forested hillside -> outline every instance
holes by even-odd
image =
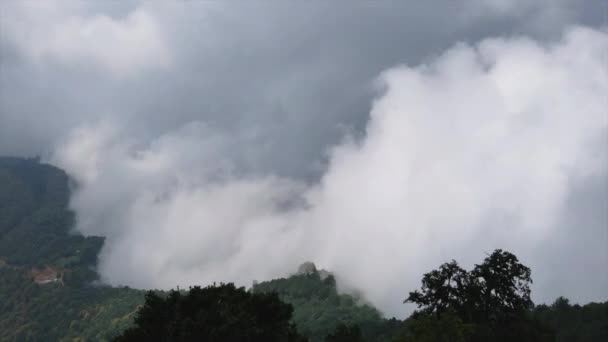
[[[144,304],[144,291],[100,285],[95,269],[98,255],[104,241],[102,237],[85,237],[73,231],[75,214],[69,210],[70,180],[63,171],[34,159],[0,158],[0,341],[109,341],[133,325],[139,308]],[[508,265],[518,271],[509,274],[519,274],[519,281],[526,285],[530,272],[510,254],[497,251],[498,260],[488,259],[469,272],[460,269],[454,261],[426,274],[420,292],[403,288],[404,298],[410,292],[409,300],[420,305],[420,311],[405,320],[387,319],[376,309],[357,296],[338,293],[334,276],[329,272],[316,269],[313,263],[306,263],[292,276],[254,284],[247,294],[230,286],[196,291],[200,303],[209,303],[215,294],[225,290],[235,296],[253,300],[275,293],[287,306],[278,305],[270,300],[267,304],[285,311],[290,304],[294,310],[289,316],[298,333],[282,326],[283,336],[285,332],[314,341],[438,341],[450,334],[450,341],[472,341],[473,331],[488,333],[485,329],[496,329],[496,317],[505,317],[505,321],[524,332],[537,333],[551,341],[599,342],[608,340],[608,303],[591,303],[583,306],[570,304],[566,298],[559,298],[551,305],[531,305],[526,286],[508,293],[517,310],[513,311],[490,295],[482,297],[487,285],[474,282],[479,278],[491,279],[496,273],[491,267]],[[157,302],[176,298],[188,305],[186,291],[148,294]],[[446,280],[455,277],[468,286],[456,287]],[[265,309],[258,310],[249,304],[246,309],[264,315]],[[228,306],[227,318],[240,311]],[[197,326],[194,321],[180,327],[186,334],[189,326]],[[206,317],[205,328],[210,332],[209,322],[215,322]],[[232,334],[224,323],[218,322]],[[172,307],[184,311],[183,306]],[[179,321],[179,315],[172,318]]]
[[[143,292],[131,289],[102,286],[70,286],[59,283],[37,284],[23,270],[4,267],[0,270],[0,341],[108,341],[130,325],[136,308],[143,302]]]
[[[69,179],[64,172],[54,167],[39,163],[36,159],[0,158],[0,341],[107,340],[128,326],[136,309],[143,301],[143,292],[125,288],[115,288],[92,284],[98,278],[95,269],[98,253],[103,244],[103,237],[84,237],[73,232],[74,214],[68,208],[69,192]]]
[[[74,224],[74,213],[67,209],[70,194],[67,175],[62,171],[49,165],[41,164],[34,160],[14,158],[0,158],[0,231],[0,258],[8,265],[30,269],[50,267],[57,272],[59,279],[64,282],[85,282],[94,280],[97,276],[92,269],[95,265],[98,253],[103,244],[103,237],[86,237],[70,232]]]
[[[307,262],[308,268],[300,267],[300,271],[291,277],[262,282],[253,286],[253,292],[276,292],[282,300],[295,306],[293,318],[296,323],[298,331],[314,341],[320,341],[335,330],[339,324],[364,326],[367,333],[370,328],[382,325],[383,319],[379,311],[350,295],[338,294],[334,276],[325,271],[318,271],[313,264]]]
[[[608,302],[600,303],[591,303],[584,305],[570,304],[568,298],[560,297],[552,304],[548,306],[543,304],[535,307],[533,314],[553,329],[556,333],[556,342],[584,342],[604,341],[608,340]]]

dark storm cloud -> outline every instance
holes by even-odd
[[[15,52],[16,45],[37,45],[36,31],[52,30],[53,18],[64,19],[60,10],[45,10],[55,13],[53,17],[39,10],[46,21],[25,23],[34,26],[29,41],[11,42],[6,28],[2,39],[3,71],[2,79],[4,124],[0,130],[0,152],[27,154],[44,153],[74,126],[110,115],[119,116],[134,133],[149,139],[194,120],[201,120],[233,134],[246,136],[265,148],[247,152],[256,154],[257,165],[248,167],[298,176],[314,173],[312,166],[326,147],[339,141],[344,129],[359,131],[364,127],[372,94],[369,84],[384,68],[399,64],[415,65],[449,47],[456,41],[474,42],[488,36],[523,33],[541,36],[559,36],[565,23],[597,23],[601,16],[592,2],[566,8],[557,19],[537,15],[540,11],[552,13],[555,1],[533,6],[525,5],[523,12],[502,2],[419,2],[404,3],[363,3],[356,6],[317,3],[285,4],[274,2],[260,4],[191,2],[184,6],[109,2],[66,6],[74,14],[89,18],[100,13],[120,22],[140,7],[149,14],[162,34],[163,47],[171,52],[171,68],[149,69],[130,79],[120,78],[95,64],[89,55],[62,63],[54,58],[46,58],[36,63],[23,57],[23,52]],[[100,49],[113,49],[112,43],[101,40],[90,44],[107,44]],[[144,50],[147,62],[161,57]],[[14,13],[12,6],[5,5],[4,16]],[[542,29],[529,26],[532,19],[539,25],[546,25]],[[36,124],[42,117],[46,122],[43,128]]]

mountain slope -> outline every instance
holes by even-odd
[[[341,324],[349,325],[372,326],[380,326],[383,322],[383,318],[378,310],[362,302],[353,296],[338,293],[334,276],[323,270],[317,271],[313,264],[307,263],[310,267],[304,270],[300,267],[300,272],[287,278],[283,278],[254,284],[252,291],[257,292],[277,292],[282,300],[294,306],[294,314],[293,318],[300,333],[307,336],[313,341],[321,341]],[[369,329],[364,329],[365,334]]]
[[[98,277],[94,269],[99,251],[103,244],[103,237],[86,237],[71,233],[74,222],[74,215],[68,208],[69,194],[69,180],[65,172],[49,165],[41,164],[36,159],[0,158],[0,341],[92,340],[107,340],[130,324],[132,314],[143,301],[143,292],[131,289],[89,285]]]

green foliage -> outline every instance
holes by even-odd
[[[70,194],[67,174],[62,171],[49,165],[41,164],[36,160],[4,157],[0,159],[0,221],[0,258],[14,266],[30,267],[40,265],[52,265],[72,269],[72,283],[92,281],[95,277],[95,273],[88,270],[96,264],[98,252],[103,245],[104,238],[95,236],[89,237],[70,233],[74,225],[74,213],[67,208]]]
[[[440,266],[438,270],[433,270],[423,276],[421,290],[412,292],[405,302],[412,302],[423,308],[423,312],[439,314],[446,311],[452,311],[467,320],[471,321],[487,323],[499,322],[504,319],[508,319],[510,315],[517,315],[528,310],[533,304],[530,298],[531,270],[519,262],[516,256],[508,252],[498,249],[485,259],[483,263],[475,266],[471,272],[465,271],[453,260]]]
[[[337,326],[335,331],[327,336],[325,340],[327,342],[363,342],[364,340],[362,336],[360,328],[356,325],[348,326],[342,323]]]
[[[407,321],[408,332],[405,340],[409,341],[424,342],[465,342],[473,335],[474,329],[474,324],[467,324],[455,314],[452,312],[447,311],[438,316],[425,313],[417,314]]]
[[[410,292],[409,297],[404,301],[414,303],[423,308],[423,311],[428,314],[440,314],[447,311],[453,311],[463,315],[467,307],[471,305],[469,292],[472,292],[472,276],[458,265],[453,259],[451,262],[443,264],[437,270],[433,270],[423,276],[421,290],[419,291]]]
[[[221,284],[205,287],[192,287],[186,294],[173,290],[163,297],[151,291],[146,294],[145,304],[140,308],[135,319],[135,325],[116,338],[118,342],[149,341],[277,341],[302,341],[290,321],[293,309],[291,305],[281,302],[275,293],[258,293],[248,292],[243,288],[238,288],[231,284]]]
[[[72,341],[76,340],[105,341],[130,326],[135,308],[143,302],[143,292],[124,288],[114,288],[88,285],[98,277],[94,270],[98,253],[105,241],[100,237],[85,237],[70,233],[74,223],[74,214],[68,209],[69,193],[68,177],[64,172],[49,165],[40,164],[37,160],[14,158],[0,158],[0,341]],[[49,266],[60,273],[61,281],[40,285],[32,281],[31,269]]]
[[[459,267],[455,261],[441,265],[438,270],[434,270],[424,275],[421,290],[412,292],[406,300],[420,306],[423,317],[416,326],[426,336],[432,336],[438,328],[432,325],[436,324],[455,329],[452,333],[443,328],[442,334],[447,334],[445,338],[434,336],[439,340],[488,341],[551,341],[553,337],[550,330],[531,317],[529,310],[533,305],[530,296],[531,270],[520,263],[515,255],[498,249],[485,259],[483,263],[475,266],[473,270],[468,272]],[[451,316],[463,322],[459,325]],[[462,333],[466,330],[472,334]]]
[[[106,341],[129,326],[137,306],[143,302],[143,292],[125,288],[97,287],[88,286],[76,287],[64,286],[60,283],[40,285],[35,283],[21,270],[9,267],[1,267],[0,272],[0,341],[71,341],[75,340],[98,341]]]
[[[283,278],[257,284],[253,286],[253,291],[265,293],[276,292],[282,300],[293,305],[295,309],[293,319],[300,333],[308,337],[312,341],[323,341],[325,337],[334,332],[340,324],[351,326],[359,325],[366,331],[372,330],[383,323],[381,315],[376,309],[347,294],[338,294],[335,280],[332,275],[328,275],[322,279],[320,273],[315,270],[309,273],[294,275],[288,278]]]
[[[533,311],[533,315],[539,320],[552,328],[556,333],[555,342],[585,342],[608,341],[608,302],[600,303],[591,303],[581,306],[577,304],[571,305],[567,299],[563,297],[559,297],[551,306],[543,305],[536,306]]]

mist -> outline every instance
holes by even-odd
[[[70,205],[77,214],[77,232],[107,237],[98,265],[103,282],[143,288],[165,288],[229,280],[248,287],[252,281],[287,276],[306,260],[334,272],[343,291],[356,289],[385,313],[402,317],[413,309],[401,302],[417,286],[423,273],[453,258],[469,267],[497,247],[515,252],[533,271],[535,301],[547,302],[562,294],[578,302],[604,300],[608,294],[608,194],[607,33],[593,13],[595,3],[578,7],[567,1],[525,5],[518,1],[470,2],[457,5],[356,6],[348,9],[327,5],[299,5],[298,10],[278,5],[225,6],[203,3],[174,4],[140,3],[86,5],[78,1],[51,8],[37,3],[3,3],[0,153],[16,155],[41,154],[45,160],[66,170],[77,183]],[[450,20],[443,29],[429,23]]]

